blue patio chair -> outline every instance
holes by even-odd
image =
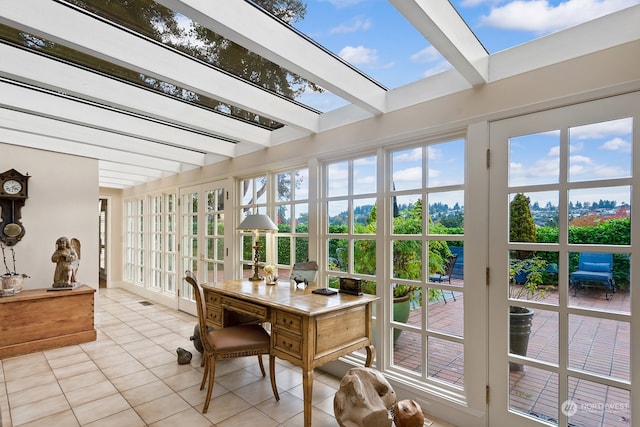
[[[574,297],[578,290],[588,286],[596,285],[605,287],[605,298],[609,301],[615,292],[615,283],[613,277],[613,255],[604,253],[580,253],[578,268],[579,269],[570,274],[570,285],[574,290]]]

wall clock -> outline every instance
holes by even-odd
[[[0,210],[2,221],[0,224],[0,240],[8,246],[12,246],[19,242],[25,234],[25,229],[21,221],[21,210],[28,196],[28,190],[27,186],[29,175],[22,175],[14,169],[10,169],[0,175]]]

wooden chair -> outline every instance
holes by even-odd
[[[185,280],[193,287],[198,314],[198,320],[203,351],[204,371],[200,389],[202,390],[208,379],[208,385],[206,398],[202,412],[206,414],[211,399],[215,375],[215,364],[217,360],[257,355],[263,377],[266,375],[262,359],[262,354],[269,354],[269,370],[272,389],[276,400],[280,400],[275,381],[275,356],[270,354],[270,336],[260,324],[254,324],[231,326],[219,329],[211,330],[206,326],[207,310],[204,295],[204,291],[191,271],[185,271]]]
[[[429,280],[433,282],[447,282],[451,285],[451,276],[453,272],[453,269],[457,260],[458,256],[457,254],[453,254],[449,256],[449,257],[444,267],[445,270],[444,273],[436,273],[430,276]],[[453,291],[450,291],[452,297],[455,302],[457,300]],[[445,303],[447,303],[446,298],[442,290],[442,296]]]

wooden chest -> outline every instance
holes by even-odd
[[[25,290],[13,296],[0,298],[0,357],[6,357],[96,340],[96,331],[94,327],[94,299],[95,289],[85,285],[72,290],[48,291],[44,289]]]

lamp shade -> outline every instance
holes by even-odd
[[[240,230],[249,230],[270,231],[278,229],[276,225],[267,215],[261,214],[254,214],[246,216],[237,228]]]

